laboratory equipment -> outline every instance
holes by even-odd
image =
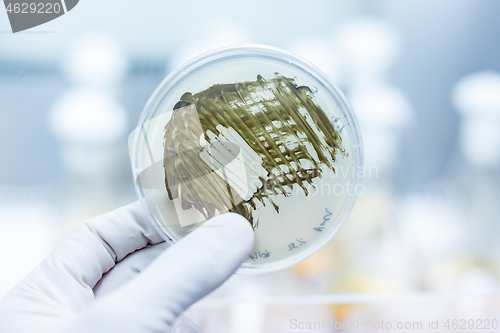
[[[250,273],[270,272],[292,266],[315,253],[336,234],[348,216],[357,196],[365,192],[361,180],[364,174],[362,143],[355,115],[341,92],[314,66],[287,52],[268,46],[250,45],[223,48],[202,55],[179,67],[162,82],[145,106],[136,129],[129,137],[130,157],[138,194],[144,201],[150,211],[152,220],[166,240],[175,243],[195,229],[204,227],[203,222],[212,216],[228,211],[238,212],[247,218],[255,230],[255,247],[239,271]]]

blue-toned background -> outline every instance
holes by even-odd
[[[365,191],[342,230],[325,248],[306,261],[285,271],[256,277],[237,276],[189,313],[205,332],[289,332],[292,318],[302,322],[326,319],[338,321],[360,318],[376,320],[410,320],[440,318],[493,317],[500,309],[498,299],[492,295],[468,299],[458,298],[458,294],[496,291],[500,280],[500,189],[500,2],[493,0],[431,0],[272,1],[106,1],[82,0],[72,11],[52,22],[12,35],[5,10],[0,12],[0,298],[35,266],[80,221],[136,200],[128,158],[127,139],[151,93],[170,71],[192,57],[217,47],[246,43],[269,44],[302,56],[323,70],[344,91],[359,118],[365,144],[366,164],[377,168],[378,174],[364,180]],[[335,298],[339,293],[360,295],[383,293],[375,303]],[[269,301],[245,302],[248,295],[257,295]],[[382,296],[401,292],[399,300],[389,302]],[[417,301],[410,296],[427,291],[428,299]],[[287,296],[298,298],[286,306],[279,301]],[[329,301],[321,302],[313,295],[330,295]],[[445,292],[455,293],[449,299],[443,296]]]

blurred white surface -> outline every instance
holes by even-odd
[[[0,299],[19,282],[52,251],[56,243],[60,238],[58,222],[58,212],[56,208],[39,196],[47,195],[47,189],[34,187],[0,187],[0,265],[2,274],[0,274]]]
[[[460,138],[461,148],[465,157],[472,163],[481,166],[497,166],[500,161],[500,73],[493,71],[486,71],[471,74],[461,79],[454,87],[452,94],[452,99],[455,106],[461,115]]]
[[[359,119],[365,145],[366,165],[377,170],[363,182],[367,193],[360,197],[348,221],[332,242],[310,259],[283,272],[244,279],[237,277],[189,311],[204,332],[291,332],[290,319],[309,321],[322,320],[347,321],[354,319],[418,321],[456,316],[495,316],[499,309],[500,249],[498,245],[500,184],[500,57],[498,12],[500,5],[493,1],[447,0],[442,2],[409,0],[281,2],[255,1],[250,4],[224,1],[163,2],[147,0],[135,3],[88,0],[82,1],[67,15],[24,33],[12,35],[5,11],[0,12],[0,151],[2,155],[0,194],[0,297],[36,265],[75,224],[135,199],[127,156],[126,135],[133,128],[147,99],[170,70],[192,57],[217,47],[248,42],[274,45],[301,56],[323,70],[345,92]],[[33,190],[47,185],[53,192]]]
[[[112,88],[123,80],[127,70],[128,64],[122,49],[114,39],[108,36],[100,34],[90,34],[76,40],[63,59],[64,68],[67,75],[74,84],[94,87],[100,90]]]

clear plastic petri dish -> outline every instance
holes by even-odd
[[[197,228],[203,228],[206,220],[212,216],[229,211],[238,212],[247,218],[254,228],[255,238],[254,248],[237,272],[244,273],[263,273],[287,268],[311,256],[332,239],[346,220],[355,202],[357,195],[363,192],[361,182],[363,163],[362,142],[356,117],[341,91],[330,82],[326,75],[309,63],[287,52],[269,46],[250,45],[223,48],[202,55],[177,68],[160,84],[147,103],[142,113],[137,127],[129,137],[129,149],[134,179],[138,195],[144,202],[150,212],[152,222],[167,241],[175,243]]]

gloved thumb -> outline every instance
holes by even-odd
[[[104,297],[91,308],[82,314],[71,324],[74,328],[73,332],[111,332],[132,333],[169,332],[178,316],[189,306],[215,289],[231,276],[248,256],[253,247],[254,239],[252,227],[246,219],[236,213],[225,213],[211,219],[176,244],[170,247],[157,258],[134,279],[115,292]]]

